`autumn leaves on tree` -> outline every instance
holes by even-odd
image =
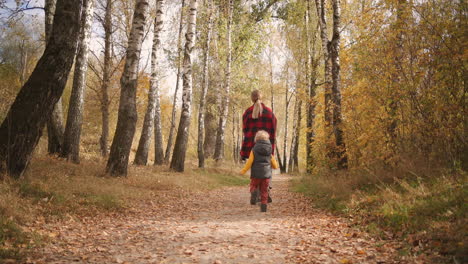
[[[467,148],[465,137],[467,126],[466,115],[464,43],[466,39],[462,1],[429,2],[425,1],[387,0],[346,1],[334,0],[265,1],[211,0],[204,1],[182,0],[176,3],[160,0],[155,1],[87,0],[46,0],[44,8],[44,53],[38,61],[32,59],[22,45],[18,54],[19,63],[9,62],[6,55],[0,67],[8,70],[18,63],[17,79],[4,87],[15,87],[7,105],[2,103],[2,124],[0,130],[0,155],[2,167],[15,177],[20,177],[26,168],[45,128],[47,132],[47,152],[79,164],[83,138],[87,132],[98,135],[99,139],[90,139],[96,147],[94,151],[107,158],[107,173],[117,176],[126,176],[129,162],[144,166],[153,160],[155,165],[168,164],[174,171],[183,171],[187,159],[198,159],[199,168],[206,167],[206,159],[238,161],[238,150],[242,136],[240,114],[250,103],[248,96],[253,88],[262,90],[266,104],[270,104],[279,120],[277,150],[275,154],[280,161],[282,172],[292,172],[304,168],[309,175],[321,170],[368,169],[372,167],[390,169],[400,166],[407,161],[427,158],[440,166],[466,166]],[[164,68],[171,68],[176,76],[174,87],[161,80]],[[92,49],[92,33],[95,26],[103,46],[97,51]],[[86,111],[100,112],[99,119],[86,127]],[[148,55],[141,49],[146,38],[152,45]],[[169,37],[163,35],[171,22],[175,29]],[[87,110],[90,100],[94,109]],[[69,77],[74,62],[73,78]],[[68,78],[71,88],[65,89]],[[37,65],[28,70],[26,65]],[[70,19],[61,19],[69,13]]]

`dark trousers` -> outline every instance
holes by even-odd
[[[261,179],[251,178],[250,187],[250,191],[251,193],[255,191],[258,187],[260,189],[261,203],[262,204],[267,204],[268,198],[268,190],[270,179],[271,178],[265,179]]]

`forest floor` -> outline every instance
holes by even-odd
[[[249,204],[248,186],[225,187],[203,192],[179,193],[173,191],[167,194],[167,199],[141,202],[123,212],[112,212],[90,217],[70,217],[55,222],[45,223],[38,221],[29,228],[51,238],[44,247],[38,249],[27,259],[26,263],[208,263],[385,263],[428,263],[422,256],[416,257],[400,256],[399,251],[402,247],[399,242],[391,240],[380,240],[351,226],[347,220],[321,210],[313,209],[309,200],[300,194],[289,192],[290,176],[275,175],[272,190],[273,203],[269,205],[267,213],[261,213],[258,205],[254,206]]]

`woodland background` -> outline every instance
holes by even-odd
[[[243,111],[251,105],[250,92],[255,89],[262,91],[265,104],[273,109],[278,119],[277,154],[283,172],[297,175],[293,188],[314,198],[316,205],[352,217],[357,224],[378,235],[397,237],[407,241],[410,246],[401,253],[406,254],[434,249],[443,254],[466,260],[466,212],[468,151],[467,147],[468,123],[466,72],[467,16],[468,5],[462,0],[348,0],[334,1],[306,0],[286,1],[276,0],[242,1],[205,0],[198,3],[196,18],[196,35],[192,57],[193,88],[190,131],[188,135],[185,173],[203,179],[213,172],[216,183],[226,184],[226,174],[236,180],[242,135],[241,126]],[[91,18],[88,63],[85,75],[81,138],[78,142],[78,158],[60,155],[61,135],[54,147],[52,124],[48,124],[34,152],[30,166],[18,182],[4,174],[0,195],[1,226],[0,243],[7,246],[0,252],[6,255],[19,254],[12,245],[19,242],[20,227],[33,216],[51,213],[37,207],[37,201],[62,196],[63,200],[52,206],[74,212],[79,205],[69,197],[69,182],[58,180],[69,170],[91,182],[81,199],[94,206],[114,209],[132,198],[122,195],[128,183],[106,178],[115,188],[105,189],[90,186],[102,184],[105,166],[117,124],[120,92],[136,1],[129,0],[95,0]],[[153,132],[149,132],[147,159],[136,164],[165,164],[151,168],[130,165],[128,176],[142,186],[151,181],[146,174],[167,174],[169,179],[178,175],[168,168],[182,109],[182,64],[191,0],[169,1],[157,12],[156,1],[150,1],[149,14],[145,19],[144,38],[136,89],[136,108],[138,115],[129,161],[133,164],[143,130],[151,84],[157,82],[161,124],[151,128],[162,137],[151,140]],[[2,25],[0,33],[0,120],[4,121],[15,98],[33,71],[46,46],[44,3],[40,1],[4,1],[0,2]],[[62,130],[66,123],[77,67],[71,71],[62,96],[59,114]],[[151,53],[157,22],[162,22],[156,64],[152,67]],[[199,137],[199,109],[205,109],[203,137]],[[206,161],[206,170],[197,169],[202,155]],[[207,90],[205,107],[200,107],[204,86]],[[154,19],[161,14],[162,20]]]

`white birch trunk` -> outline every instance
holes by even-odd
[[[73,85],[69,103],[67,120],[65,128],[63,143],[60,156],[75,163],[80,163],[79,155],[80,141],[83,114],[83,110],[88,64],[89,44],[92,30],[92,26],[94,14],[94,0],[85,0],[81,25],[80,40],[78,48],[78,53],[75,59],[75,65]]]
[[[198,120],[198,138],[197,151],[199,163],[199,168],[204,168],[205,159],[204,148],[204,142],[205,134],[204,136],[205,126],[205,113],[206,95],[208,90],[209,82],[209,68],[208,64],[210,53],[210,46],[211,40],[213,19],[212,4],[212,0],[208,0],[208,24],[206,40],[204,47],[205,51],[203,66],[203,71],[202,90],[200,96],[200,102]]]
[[[331,43],[332,76],[332,92],[333,112],[332,119],[333,131],[335,138],[335,145],[334,156],[337,160],[337,165],[338,169],[347,169],[347,157],[342,125],[341,100],[340,75],[340,59],[339,61],[340,44],[341,11],[340,0],[332,0],[333,14],[333,35]]]
[[[332,81],[331,77],[332,67],[330,55],[330,51],[329,47],[330,45],[327,34],[327,28],[325,4],[325,0],[315,0],[317,12],[319,27],[320,25],[320,35],[322,43],[322,51],[324,62],[324,74],[325,106],[325,114],[324,112],[325,119],[325,123],[326,127],[330,126],[332,121],[331,118],[332,110],[331,106],[332,100]]]
[[[225,130],[226,125],[228,117],[230,92],[231,78],[232,51],[232,42],[231,37],[233,14],[233,0],[229,0],[228,11],[227,36],[227,48],[228,54],[227,54],[226,77],[225,90],[223,94],[222,111],[219,119],[216,142],[214,158],[217,162],[218,161],[224,158]]]
[[[192,91],[192,53],[196,38],[196,26],[197,4],[197,0],[190,0],[189,11],[187,25],[186,40],[184,49],[183,72],[183,86],[182,107],[180,120],[172,158],[170,168],[176,171],[183,172],[187,147],[191,117]]]
[[[104,35],[104,46],[103,79],[101,87],[101,109],[102,123],[100,141],[99,139],[100,145],[101,155],[106,158],[108,154],[108,146],[109,124],[109,107],[110,103],[109,98],[109,89],[110,83],[112,62],[111,51],[111,38],[113,30],[112,21],[112,13],[113,7],[112,2],[115,0],[107,0],[106,5],[104,23],[103,21]]]
[[[165,153],[164,162],[167,163],[169,162],[170,156],[172,149],[172,145],[174,140],[173,138],[176,125],[176,116],[178,100],[178,95],[180,80],[180,73],[182,66],[182,54],[181,56],[182,48],[182,37],[184,16],[185,0],[182,0],[181,9],[181,14],[179,26],[178,39],[177,47],[178,53],[178,64],[176,86],[174,94],[172,111],[171,118],[171,125],[168,138],[167,145]]]
[[[156,0],[156,15],[154,25],[153,43],[151,57],[151,74],[150,87],[148,97],[148,104],[145,116],[141,135],[134,163],[140,165],[147,165],[148,154],[153,130],[154,127],[155,145],[155,165],[160,165],[163,163],[164,159],[161,125],[160,91],[158,72],[158,59],[157,54],[160,47],[160,34],[162,30],[163,22],[163,10],[164,0]]]
[[[287,72],[287,82],[285,94],[285,114],[284,131],[283,150],[283,166],[281,169],[281,173],[286,173],[287,169],[287,146],[288,132],[289,125],[288,127],[289,111],[289,104],[290,102],[288,97],[289,93],[289,69]]]
[[[121,87],[121,91],[117,125],[115,135],[111,147],[109,158],[106,169],[106,172],[114,176],[126,176],[130,151],[135,131],[137,119],[136,98],[136,92],[138,81],[138,74],[142,43],[144,36],[144,29],[147,18],[149,6],[149,0],[137,0],[135,7],[132,26],[126,55],[126,59],[123,73],[120,81]]]

